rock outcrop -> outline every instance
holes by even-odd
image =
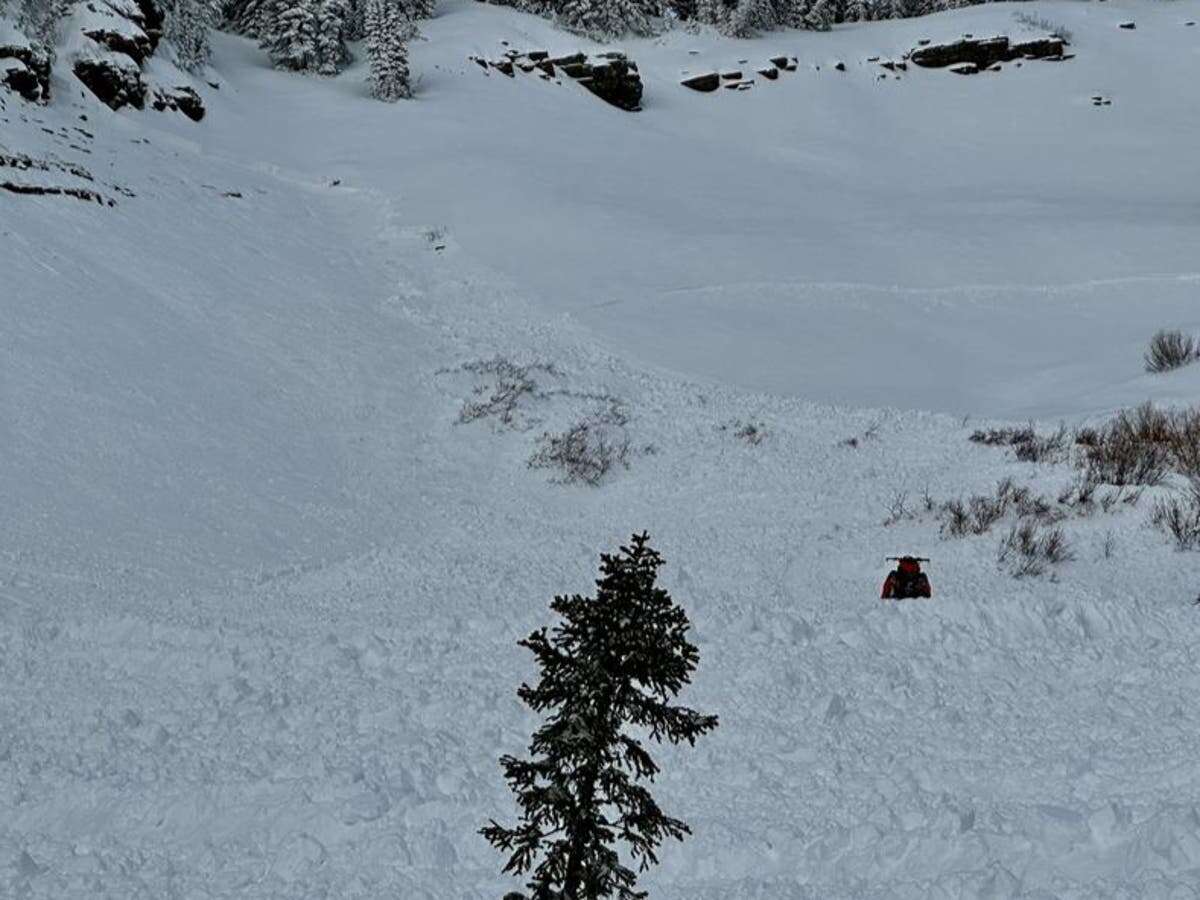
[[[510,49],[504,52],[504,58],[496,60],[473,56],[469,58],[486,71],[494,70],[510,78],[515,78],[518,71],[530,74],[537,73],[541,79],[554,80],[560,73],[577,82],[591,93],[608,103],[626,111],[640,111],[643,88],[637,64],[622,53],[613,51],[590,57],[582,52],[555,57],[542,50],[522,52]]]
[[[194,122],[200,122],[204,117],[206,112],[202,99],[194,89],[186,86],[178,86],[168,89],[155,89],[151,106],[156,110],[161,111],[169,109],[181,112]]]
[[[1005,35],[987,38],[962,40],[944,44],[928,44],[912,50],[908,57],[913,64],[927,68],[959,67],[953,71],[965,72],[967,66],[974,66],[976,71],[988,69],[997,64],[1020,59],[1055,59],[1064,57],[1065,41],[1055,36],[1013,43]]]
[[[618,57],[608,55],[603,62],[587,64],[580,74],[570,76],[576,78],[584,87],[599,98],[620,109],[627,111],[640,111],[643,87],[636,63],[622,56]]]
[[[83,56],[75,60],[72,69],[76,77],[100,100],[114,110],[129,106],[139,109],[144,109],[148,88],[141,76],[141,69],[132,59],[121,54],[109,53],[108,54]]]
[[[22,34],[0,22],[0,82],[29,102],[46,102],[49,98],[50,88],[51,58],[48,52],[27,39]]]
[[[686,78],[680,83],[684,86],[699,92],[711,92],[716,91],[719,87],[721,82],[720,75],[715,72],[711,72]]]

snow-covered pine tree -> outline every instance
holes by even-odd
[[[863,22],[872,20],[873,16],[872,5],[871,0],[849,0],[846,9],[846,20],[852,22]]]
[[[405,6],[407,14],[410,20],[414,22],[429,19],[433,17],[435,10],[435,0],[405,0]]]
[[[344,37],[349,10],[346,0],[323,0],[317,10],[317,45],[318,69],[322,75],[336,75],[348,58]]]
[[[729,15],[723,0],[697,0],[694,19],[699,23],[711,26],[723,31],[728,25]]]
[[[164,35],[175,47],[177,64],[189,72],[198,72],[207,65],[210,53],[209,34],[212,23],[212,8],[207,0],[174,0],[166,11]]]
[[[558,11],[557,20],[561,27],[597,41],[604,41],[631,33],[642,35],[651,33],[650,24],[637,0],[565,0]]]
[[[412,90],[408,56],[408,43],[417,32],[400,0],[368,0],[365,17],[366,40],[370,66],[369,82],[372,95],[378,99],[390,102],[412,97]]]
[[[316,68],[319,58],[317,43],[318,29],[315,0],[286,0],[278,6],[271,33],[259,36],[265,41],[272,60],[277,67],[298,70],[307,70]]]
[[[817,31],[828,31],[834,23],[835,17],[834,0],[812,0],[804,20],[804,27]]]
[[[687,615],[655,581],[663,558],[649,546],[648,534],[640,534],[616,555],[604,554],[595,599],[578,595],[556,597],[550,606],[563,620],[550,631],[542,628],[519,643],[533,653],[542,674],[536,686],[521,685],[517,696],[535,712],[547,714],[547,720],[533,735],[527,760],[505,755],[500,764],[522,810],[522,821],[511,829],[492,822],[480,832],[496,848],[509,855],[504,871],[519,875],[534,869],[529,885],[533,900],[616,898],[627,900],[646,896],[634,890],[637,874],[621,863],[615,844],[623,842],[634,863],[643,868],[657,861],[656,850],[666,837],[681,839],[691,831],[683,821],[665,815],[641,781],[652,781],[660,770],[639,739],[627,733],[630,725],[658,742],[694,744],[696,738],[718,727],[717,717],[670,703],[690,680],[700,657],[697,648],[687,640]]]
[[[779,24],[773,0],[739,0],[738,4],[729,17],[725,30],[730,36],[745,38],[752,37],[762,32],[774,29]]]

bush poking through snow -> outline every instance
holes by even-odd
[[[536,469],[555,469],[562,473],[559,481],[563,483],[581,483],[597,487],[609,472],[618,466],[629,468],[630,442],[623,430],[624,420],[615,421],[605,413],[597,413],[578,421],[565,431],[555,434],[547,432],[542,435],[539,447],[528,460],[529,467]]]
[[[1000,543],[997,561],[1016,578],[1029,577],[1038,577],[1046,573],[1050,568],[1071,560],[1074,556],[1061,528],[1043,528],[1035,522],[1027,521],[1013,526]]]
[[[718,727],[717,717],[672,703],[698,667],[699,651],[687,638],[690,625],[686,613],[655,581],[663,561],[643,532],[615,555],[603,554],[595,597],[556,596],[550,607],[562,620],[551,629],[541,628],[518,643],[533,653],[541,673],[536,685],[522,684],[517,693],[522,702],[547,720],[532,735],[527,758],[501,757],[500,766],[521,810],[522,820],[510,829],[492,820],[480,833],[508,858],[503,870],[519,876],[533,870],[528,886],[535,898],[633,898],[647,896],[636,890],[637,873],[657,862],[656,850],[667,837],[681,840],[691,832],[686,823],[665,814],[645,787],[660,771],[644,742],[689,744]],[[623,842],[631,868],[618,855],[617,841]]]
[[[1018,460],[1038,463],[1063,461],[1069,453],[1068,435],[1065,426],[1060,426],[1057,432],[1046,436],[1038,435],[1032,424],[1019,428],[1004,428],[975,431],[970,437],[970,441],[990,446],[1012,446]]]
[[[1088,480],[1103,484],[1156,486],[1172,471],[1190,477],[1200,476],[1200,409],[1178,410],[1161,410],[1148,403],[1130,411],[1123,411],[1100,429],[1086,429],[1076,434],[1076,442],[1085,449],[1080,463],[1085,469]]]
[[[1163,373],[1186,366],[1200,359],[1200,343],[1192,336],[1177,330],[1161,330],[1153,336],[1144,358],[1146,371],[1153,373]]]
[[[994,495],[975,495],[967,500],[957,499],[942,503],[939,513],[942,520],[941,531],[943,537],[979,536],[987,533],[1012,511],[1021,520],[1030,520],[1046,524],[1060,521],[1065,515],[1043,496],[1034,494],[1028,487],[1018,486],[1010,479],[1006,478],[999,482]]]
[[[1151,515],[1151,521],[1153,525],[1173,538],[1178,549],[1183,551],[1195,549],[1200,549],[1200,480],[1193,480],[1184,498],[1175,497],[1157,502]]]
[[[475,388],[475,399],[465,401],[459,415],[459,422],[466,423],[489,418],[498,420],[504,426],[515,426],[523,401],[543,399],[548,395],[539,388],[534,375],[539,373],[550,376],[559,376],[553,365],[537,363],[519,366],[505,357],[497,355],[493,359],[466,363],[460,369],[483,378],[483,382]]]
[[[764,424],[760,422],[744,422],[737,420],[731,424],[719,426],[718,431],[725,432],[732,428],[735,437],[752,446],[758,446],[767,438],[768,432]]]
[[[1034,31],[1041,32],[1060,39],[1065,43],[1070,44],[1073,40],[1073,34],[1068,28],[1045,17],[1032,15],[1022,12],[1015,12],[1013,16],[1014,20],[1021,25]]]

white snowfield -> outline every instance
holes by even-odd
[[[79,163],[94,177],[0,169],[0,179],[93,188],[117,206],[0,192],[0,896],[18,898],[374,898],[492,900],[519,886],[475,830],[516,813],[495,760],[522,751],[535,724],[514,693],[536,671],[516,640],[545,623],[553,594],[591,591],[598,554],[645,528],[668,560],[663,581],[692,617],[702,662],[685,700],[722,720],[695,749],[661,750],[660,803],[695,829],[642,882],[660,900],[836,898],[1190,898],[1200,896],[1200,565],[1146,523],[1155,496],[1061,523],[1075,556],[1051,577],[1014,579],[997,565],[997,546],[1011,519],[984,536],[945,540],[921,503],[990,491],[1004,477],[1053,498],[1077,476],[1068,465],[1024,463],[967,439],[976,426],[1037,416],[1046,430],[1144,401],[1187,402],[1198,396],[1200,367],[1147,376],[1140,355],[1158,328],[1200,329],[1200,25],[1200,1],[1000,4],[923,19],[736,41],[682,32],[624,43],[647,82],[644,112],[620,113],[572,85],[484,74],[467,55],[583,46],[541,19],[457,0],[443,5],[414,52],[418,99],[388,106],[367,98],[361,64],[333,81],[273,72],[248,40],[218,37],[202,125],[171,114],[106,111],[60,71],[48,110],[6,96],[0,151]],[[1017,10],[1071,29],[1075,59],[970,76],[913,70],[885,82],[865,59],[964,34],[1024,34]],[[597,488],[560,484],[526,464],[540,437],[613,403],[620,402],[631,456]],[[512,422],[458,420],[491,377],[465,365],[500,357],[533,368]],[[692,94],[677,85],[682,70],[751,68],[780,52],[800,57],[799,70],[743,93]],[[928,554],[935,599],[886,605],[877,599],[887,554]],[[917,515],[883,525],[898,492]],[[150,76],[168,85],[186,78],[156,59]],[[767,431],[757,446],[735,435],[749,422]]]

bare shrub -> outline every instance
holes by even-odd
[[[973,442],[989,446],[1012,446],[1018,460],[1032,462],[1054,462],[1063,460],[1069,452],[1068,434],[1065,426],[1060,426],[1057,432],[1049,435],[1038,435],[1032,423],[1026,426],[981,430],[974,431],[969,439]]]
[[[765,426],[761,423],[746,423],[736,422],[735,427],[734,436],[744,441],[751,446],[756,446],[762,443],[768,435]]]
[[[1153,336],[1144,358],[1146,371],[1153,373],[1162,373],[1186,366],[1200,359],[1200,346],[1195,337],[1178,330],[1161,330]]]
[[[1069,45],[1073,39],[1073,34],[1068,28],[1045,17],[1033,15],[1018,11],[1013,14],[1015,21],[1029,29],[1046,33],[1052,37],[1056,37]]]
[[[1173,538],[1179,550],[1188,550],[1200,548],[1200,481],[1193,480],[1183,499],[1175,497],[1157,502],[1151,514],[1151,522],[1156,527]]]
[[[878,438],[878,434],[881,423],[877,421],[873,423],[860,435],[852,436],[843,440],[840,444],[852,448],[858,448],[861,444]]]
[[[1191,477],[1200,476],[1200,409],[1164,410],[1147,403],[1133,410],[1124,410],[1103,427],[1082,430],[1076,434],[1076,443],[1085,449],[1079,463],[1085,468],[1088,480],[1102,484],[1156,486],[1172,471]]]
[[[483,381],[474,390],[475,398],[464,401],[459,417],[461,423],[492,418],[507,426],[514,426],[522,401],[544,399],[547,395],[539,387],[535,374],[554,376],[560,375],[552,364],[535,364],[518,365],[505,357],[498,355],[491,359],[462,364],[460,370],[480,377]]]
[[[975,495],[965,501],[960,498],[943,503],[940,510],[942,521],[941,532],[944,537],[961,537],[986,534],[1012,511],[1018,519],[1049,523],[1058,521],[1064,516],[1047,498],[1033,493],[1028,487],[1016,485],[1010,478],[999,481],[994,495]]]
[[[1093,483],[1121,485],[1138,484],[1152,486],[1159,484],[1169,472],[1169,452],[1165,442],[1168,431],[1163,413],[1148,403],[1132,411],[1123,411],[1101,429],[1092,429],[1087,436],[1086,450],[1083,459],[1087,479]]]
[[[1074,555],[1062,529],[1057,527],[1045,528],[1032,521],[1026,521],[1014,525],[1000,543],[998,551],[998,562],[1016,578],[1041,576],[1051,568],[1073,559]]]
[[[1035,437],[1035,433],[1031,425],[1020,428],[1010,427],[995,429],[977,430],[970,435],[969,440],[973,442],[989,446],[1009,446],[1031,440]]]
[[[630,443],[621,426],[624,422],[615,422],[604,413],[592,415],[578,421],[561,433],[543,433],[538,448],[528,460],[529,468],[557,470],[562,474],[557,480],[563,483],[582,483],[597,487],[612,469],[618,465],[629,468]]]
[[[883,523],[884,526],[890,526],[896,524],[905,519],[915,518],[913,514],[908,508],[907,503],[908,496],[906,492],[897,491],[893,496],[887,507],[888,514]]]

